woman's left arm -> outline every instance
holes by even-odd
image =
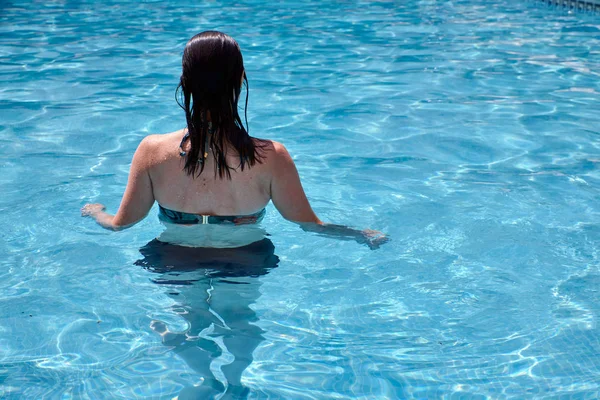
[[[139,145],[133,157],[126,189],[123,196],[118,212],[114,216],[105,212],[105,207],[101,204],[87,204],[81,209],[82,216],[90,216],[100,225],[104,228],[117,231],[131,227],[146,216],[155,201],[149,171],[151,164],[152,156],[151,139],[147,136]]]

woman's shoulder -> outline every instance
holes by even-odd
[[[184,128],[176,131],[168,133],[158,134],[152,134],[148,135],[141,140],[140,146],[153,147],[160,147],[171,142],[175,142],[179,143],[184,135]]]
[[[282,157],[290,157],[289,153],[286,148],[282,143],[273,140],[254,138],[255,146],[259,147],[262,152],[264,157],[268,160],[272,161],[278,159]]]
[[[151,164],[154,164],[162,160],[164,161],[167,156],[171,154],[177,154],[178,147],[184,134],[184,129],[164,134],[153,134],[145,136],[141,141],[136,151],[137,154],[142,158],[146,160]]]
[[[168,146],[174,143],[176,148],[178,147],[184,134],[184,129],[180,129],[180,130],[168,133],[161,133],[149,135],[143,138],[138,148],[144,150],[152,150],[154,151],[162,149],[169,149],[173,146]]]
[[[257,164],[259,170],[266,171],[270,177],[280,174],[295,168],[294,162],[290,154],[286,148],[282,143],[272,140],[256,139],[256,144],[261,149],[259,152],[262,156],[259,164]]]

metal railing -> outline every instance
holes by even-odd
[[[600,0],[539,0],[544,3],[555,6],[562,7],[568,9],[583,11],[587,11],[600,13]]]

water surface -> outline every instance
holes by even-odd
[[[0,4],[0,220],[4,228],[0,231],[0,396],[7,398],[193,398],[201,393],[228,393],[222,398],[524,398],[549,396],[596,397],[600,389],[599,329],[600,149],[600,26],[597,15],[564,11],[531,1],[427,1],[261,2],[127,2],[107,1],[5,1]],[[294,156],[313,207],[324,221],[386,231],[393,240],[376,252],[360,245],[306,233],[284,221],[270,205],[264,223],[273,247],[260,262],[249,255],[251,270],[231,278],[197,265],[175,272],[144,267],[141,251],[161,230],[154,208],[147,219],[124,233],[107,233],[78,215],[84,202],[101,202],[116,212],[134,150],[144,135],[179,130],[186,120],[174,100],[183,46],[192,35],[207,29],[219,29],[237,38],[242,48],[250,84],[249,133],[283,142]]]

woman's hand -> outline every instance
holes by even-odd
[[[362,234],[362,240],[359,240],[359,242],[362,242],[368,246],[372,250],[378,249],[382,244],[387,243],[390,239],[383,233],[379,231],[368,229],[366,229],[361,232]]]
[[[300,223],[301,228],[306,231],[310,231],[329,237],[345,240],[354,240],[360,244],[364,244],[372,250],[378,249],[383,244],[391,240],[386,235],[379,231],[367,229],[363,230],[356,229],[342,225],[331,224],[327,223]]]
[[[105,212],[106,207],[102,204],[96,203],[88,203],[82,207],[81,212],[82,217],[91,217],[101,226],[106,229],[115,231],[123,229],[128,226],[123,226],[115,225],[114,222],[115,217],[112,215]]]
[[[84,217],[89,216],[94,217],[100,213],[101,212],[105,211],[106,207],[104,205],[97,203],[88,203],[83,206],[81,210],[81,215]]]

